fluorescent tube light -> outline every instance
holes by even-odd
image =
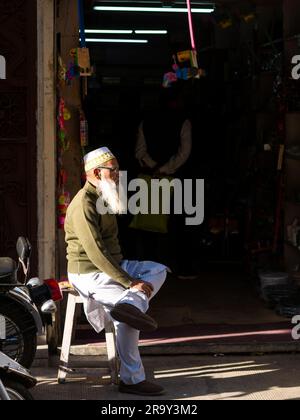
[[[86,29],[85,32],[87,34],[133,34],[133,33],[141,35],[144,34],[164,35],[168,34],[168,30],[134,30],[136,31],[130,30],[124,30],[96,29]]]
[[[123,12],[138,12],[161,13],[187,13],[189,9],[185,8],[165,7],[134,7],[112,6],[94,6],[94,10],[98,11]],[[211,7],[212,8],[192,8],[192,12],[195,13],[210,13],[214,12],[215,9]]]
[[[135,34],[149,34],[160,35],[164,35],[168,34],[168,31],[166,30],[135,30]]]
[[[102,30],[94,29],[86,29],[85,32],[87,34],[133,34],[133,30],[116,30],[100,29]]]
[[[140,44],[147,44],[148,42],[148,40],[136,39],[110,39],[92,38],[88,38],[87,37],[86,42],[91,43],[130,43],[135,44],[133,43]]]
[[[162,0],[98,0],[100,4],[101,2],[105,3],[118,4],[123,3],[121,4],[136,3],[145,5],[145,3],[150,3],[151,5],[156,4],[162,5]],[[213,2],[213,0],[209,2],[204,0],[192,0],[193,6],[196,5],[206,6],[209,4],[210,6]],[[186,5],[186,0],[173,0],[172,3],[175,4],[182,4]],[[165,4],[167,1],[165,0]]]

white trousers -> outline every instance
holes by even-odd
[[[97,332],[103,330],[105,323],[105,317],[111,318],[115,325],[118,351],[121,362],[120,378],[126,384],[131,385],[139,383],[146,379],[145,373],[138,347],[139,342],[140,332],[124,323],[120,323],[110,317],[110,313],[110,311],[116,304],[123,303],[131,304],[135,306],[145,313],[149,310],[149,300],[145,294],[135,289],[126,289],[120,284],[116,282],[104,273],[93,273],[85,275],[69,274],[69,281],[82,297],[84,301],[84,307],[87,318],[90,323]],[[163,285],[167,276],[167,267],[163,265],[151,262],[126,261],[121,262],[121,267],[133,278],[142,280],[151,283],[154,289],[151,299],[156,295]]]

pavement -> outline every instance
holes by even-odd
[[[72,378],[64,385],[58,385],[56,380],[57,374],[57,360],[53,359],[50,364],[45,360],[38,360],[32,372],[38,379],[38,384],[32,392],[36,400],[88,400],[92,401],[141,400],[179,400],[184,401],[197,400],[300,400],[300,354],[287,354],[282,354],[230,356],[175,355],[143,357],[143,359],[148,378],[164,386],[167,392],[165,396],[153,398],[147,398],[123,394],[119,394],[116,386],[110,385],[110,379],[106,377],[99,379],[101,375],[92,370],[93,374],[87,378],[80,373]],[[91,357],[95,363],[95,357]]]
[[[269,309],[265,308],[246,281],[241,283],[239,273],[227,282],[222,274],[208,282],[198,281],[197,285],[189,283],[190,287],[181,288],[176,279],[169,282],[169,288],[162,289],[160,300],[152,305],[152,314],[159,322],[161,327],[157,335],[141,337],[140,348],[148,379],[156,381],[166,389],[166,396],[154,398],[139,397],[119,393],[117,387],[110,384],[110,378],[103,375],[103,371],[96,369],[105,363],[105,337],[93,336],[90,330],[81,325],[77,332],[76,345],[72,347],[72,353],[84,366],[89,368],[87,376],[80,371],[69,377],[66,385],[57,385],[58,357],[48,358],[47,346],[42,341],[32,373],[38,380],[38,384],[32,392],[36,400],[87,400],[91,401],[174,400],[188,401],[197,400],[300,400],[300,342],[291,339],[291,323],[275,314]],[[207,290],[203,283],[210,285],[211,289]]]

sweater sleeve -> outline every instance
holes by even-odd
[[[181,132],[181,143],[176,155],[172,156],[170,160],[165,165],[160,168],[160,172],[167,175],[172,175],[176,173],[178,169],[182,167],[186,163],[190,156],[192,151],[192,126],[190,121],[186,120],[183,125]]]
[[[90,260],[100,271],[105,273],[111,278],[122,285],[127,288],[131,287],[131,282],[134,281],[120,266],[114,259],[106,248],[102,238],[99,226],[99,215],[94,205],[89,202],[89,200],[83,199],[81,204],[83,204],[76,209],[76,221],[75,232],[87,255]]]
[[[143,123],[141,123],[139,127],[136,146],[135,155],[137,160],[138,160],[141,167],[146,167],[151,169],[157,166],[157,162],[155,162],[149,154],[148,151],[147,143],[145,137],[143,129]]]

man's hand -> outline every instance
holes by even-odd
[[[162,176],[162,175],[159,168],[155,170],[152,175],[154,178],[161,178]]]
[[[163,178],[169,175],[167,174],[163,171],[162,172],[162,168],[158,167],[158,169],[157,167],[153,173],[153,177],[159,178]]]
[[[154,289],[151,283],[145,282],[141,280],[137,280],[132,282],[131,287],[132,288],[136,289],[146,294],[149,299],[150,299],[153,293]]]

